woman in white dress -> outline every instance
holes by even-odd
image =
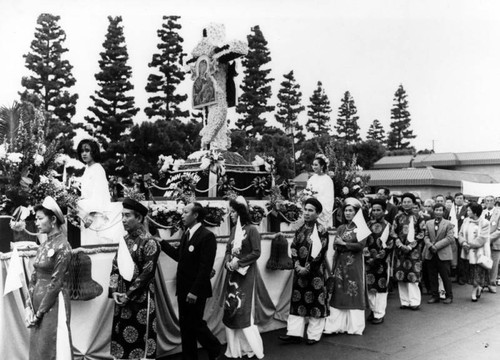
[[[324,154],[316,154],[312,167],[314,174],[308,181],[306,189],[312,192],[312,196],[319,200],[324,209],[318,218],[318,222],[324,226],[325,228],[332,227],[332,218],[334,203],[334,188],[333,181],[327,173],[328,165],[328,160]]]
[[[83,220],[85,227],[89,227],[94,221],[99,221],[98,217],[104,217],[104,212],[108,210],[110,202],[110,195],[108,183],[105,170],[100,163],[101,158],[100,154],[99,145],[94,140],[84,139],[78,144],[77,151],[79,160],[86,164],[86,168],[81,180],[81,198],[78,203],[79,216]]]

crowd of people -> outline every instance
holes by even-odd
[[[463,194],[458,193],[452,198],[437,195],[422,202],[412,193],[403,194],[398,205],[391,203],[390,189],[382,188],[369,202],[354,198],[346,198],[340,210],[343,222],[336,228],[333,244],[329,244],[333,202],[333,190],[326,198],[320,188],[334,186],[325,177],[326,163],[323,156],[315,158],[315,193],[304,201],[303,223],[295,232],[291,245],[293,281],[286,333],[278,338],[286,343],[318,344],[323,334],[343,333],[362,335],[367,321],[375,325],[384,323],[388,291],[398,291],[401,309],[420,310],[423,294],[430,294],[427,303],[453,304],[453,279],[460,285],[471,284],[471,301],[478,302],[484,288],[495,294],[500,258],[500,209],[493,196],[486,197],[483,204],[467,202]],[[110,276],[109,297],[115,303],[111,339],[111,355],[116,359],[154,359],[156,354],[155,275],[159,254],[163,251],[177,263],[176,290],[182,346],[182,359],[198,359],[198,342],[206,351],[210,360],[222,356],[222,345],[203,319],[207,299],[214,295],[223,297],[224,311],[222,322],[225,326],[227,346],[224,354],[226,358],[264,357],[264,346],[254,318],[256,299],[255,285],[258,259],[261,253],[260,232],[250,221],[248,202],[240,196],[229,201],[231,229],[224,259],[224,268],[227,272],[223,294],[213,294],[211,281],[217,246],[215,235],[203,226],[204,207],[196,201],[183,208],[182,220],[185,230],[178,247],[152,236],[145,225],[148,209],[139,202],[129,198],[123,200],[122,223],[126,232],[125,243],[134,264],[132,278],[125,278],[120,269],[120,249],[114,259]],[[32,306],[27,309],[26,322],[30,329],[30,359],[55,359],[59,301],[65,302],[69,340],[71,344],[69,324],[70,303],[65,286],[71,258],[71,249],[65,237],[64,217],[57,203],[48,196],[36,209],[36,224],[40,233],[47,233],[47,239],[38,249],[29,288]],[[89,209],[84,219],[94,222],[96,209]],[[327,252],[333,246],[334,259],[327,259]],[[82,153],[91,153],[91,146],[82,146]]]

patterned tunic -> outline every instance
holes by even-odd
[[[367,223],[372,233],[372,235],[368,237],[366,246],[364,249],[366,272],[366,281],[368,291],[372,293],[383,293],[387,292],[389,264],[388,260],[393,251],[394,245],[394,240],[389,236],[384,246],[381,240],[381,236],[387,227],[389,227],[389,234],[391,225],[384,219],[379,220],[372,220]]]
[[[34,264],[34,270],[31,276],[29,287],[30,296],[32,300],[35,314],[38,311],[44,314],[42,319],[39,325],[31,329],[30,336],[30,346],[29,359],[32,360],[42,359],[47,360],[56,360],[56,346],[58,318],[59,292],[62,292],[65,301],[66,313],[66,321],[69,331],[70,313],[70,301],[67,286],[69,267],[71,260],[71,248],[64,235],[60,233],[57,233],[52,235],[38,248]]]
[[[254,295],[254,291],[257,261],[260,256],[261,251],[260,244],[260,235],[257,229],[254,225],[245,225],[243,228],[246,233],[246,235],[242,242],[241,249],[237,255],[239,266],[243,268],[249,266],[245,276],[236,271],[228,272],[225,293],[223,324],[229,328],[236,329],[243,329],[251,326],[251,318]],[[231,230],[230,238],[227,244],[225,262],[231,261],[233,254],[232,255],[235,227]]]
[[[356,234],[356,228],[348,229],[347,225],[340,225],[337,230],[337,236],[342,238],[346,245],[334,245],[335,252],[334,256],[332,269],[334,286],[333,295],[330,301],[330,306],[337,309],[344,310],[364,310],[366,306],[365,295],[365,276],[363,254],[363,249],[365,246],[366,240],[358,242]]]
[[[126,293],[129,298],[128,302],[122,306],[115,304],[111,341],[111,355],[119,359],[155,358],[156,350],[156,323],[155,300],[155,288],[154,279],[157,261],[160,251],[160,246],[142,226],[126,235],[125,240],[129,251],[135,264],[133,277],[131,281],[127,281],[120,276],[117,263],[117,255],[113,261],[110,282],[109,297],[112,298],[112,292]],[[144,354],[146,346],[145,337],[147,332],[147,355]],[[149,316],[147,312],[148,307],[149,298]]]
[[[290,314],[302,317],[308,317],[321,318],[329,316],[329,309],[327,303],[327,293],[324,278],[324,262],[329,242],[327,230],[317,222],[303,224],[296,232],[294,239],[291,245],[292,259],[295,266],[299,265],[308,269],[308,273],[304,275],[300,275],[296,272],[294,272],[291,303],[290,310]],[[316,223],[322,247],[318,255],[313,259],[310,254],[312,246],[311,236]]]
[[[419,217],[411,212],[401,212],[395,217],[391,232],[391,236],[400,240],[404,245],[409,247],[409,251],[398,248],[395,249],[395,262],[394,275],[397,281],[416,283],[420,282],[422,267],[422,246],[424,235],[423,226],[424,221]],[[409,241],[408,236],[411,218],[413,218],[413,222],[415,231],[415,237],[413,241]]]

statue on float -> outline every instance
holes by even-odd
[[[194,82],[192,92],[192,104],[194,109],[207,109],[208,114],[206,123],[200,133],[202,150],[216,150],[225,151],[231,146],[227,126],[227,109],[236,105],[236,91],[234,81],[236,74],[234,60],[248,53],[248,44],[243,41],[233,40],[225,41],[225,28],[223,24],[216,24],[212,23],[203,29],[203,38],[192,51],[192,59],[188,61]]]

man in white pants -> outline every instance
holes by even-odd
[[[328,232],[317,220],[322,211],[322,204],[316,199],[311,197],[305,201],[304,210],[304,224],[297,230],[291,247],[294,266],[292,296],[290,304],[290,313],[287,324],[287,334],[279,337],[283,341],[287,343],[300,343],[307,323],[307,345],[313,345],[319,342],[325,325],[325,319],[329,313],[327,298],[327,292],[324,280],[324,262],[328,246]]]

